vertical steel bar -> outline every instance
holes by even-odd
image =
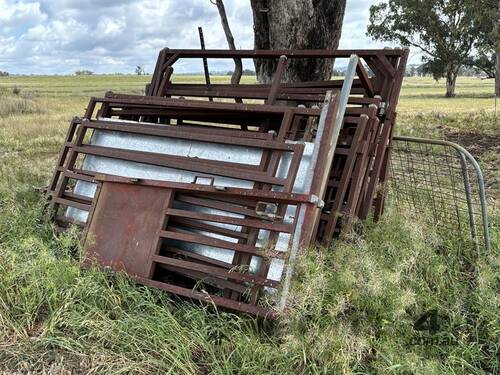
[[[206,57],[202,57],[203,63],[204,71],[206,86],[207,86],[207,90],[211,91],[211,86],[209,70],[208,65],[208,61]],[[199,34],[200,44],[202,50],[205,50],[205,43],[204,39],[203,30],[201,26],[199,26],[198,29]],[[213,97],[210,96],[208,97],[209,101],[213,101]]]

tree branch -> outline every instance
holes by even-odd
[[[228,21],[224,5],[222,0],[210,0],[211,3],[217,6],[221,21],[228,45],[230,50],[236,50],[234,40]],[[242,74],[242,62],[239,58],[234,60],[235,64],[235,68],[231,78],[231,84],[239,84]]]

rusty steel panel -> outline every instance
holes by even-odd
[[[103,184],[98,191],[97,204],[91,209],[91,219],[88,225],[84,243],[85,258],[84,263],[96,262],[103,266],[110,267],[116,271],[125,271],[132,276],[145,277],[149,271],[148,263],[150,254],[143,249],[150,249],[154,241],[154,235],[159,228],[159,224],[164,214],[162,208],[166,198],[163,189],[156,187],[147,187],[139,185]]]

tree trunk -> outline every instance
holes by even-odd
[[[500,97],[500,50],[497,50],[495,54],[496,59],[495,70],[495,93],[496,97]]]
[[[345,0],[250,0],[253,12],[255,41],[254,43],[255,49],[336,49],[339,43],[346,2]],[[284,81],[289,82],[330,79],[333,67],[333,59],[292,59],[288,64],[284,77]],[[258,79],[262,83],[269,83],[276,68],[277,61],[261,59],[255,59],[254,62]]]
[[[455,67],[451,65],[450,64],[447,68],[446,75],[446,97],[450,98],[455,96],[455,86],[458,73],[459,69],[459,67]]]

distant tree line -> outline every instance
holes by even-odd
[[[93,75],[94,73],[93,71],[87,70],[79,70],[75,72],[75,75],[79,76],[80,75]]]
[[[433,73],[426,64],[411,64],[406,66],[405,76],[410,77],[433,77]],[[464,66],[459,69],[458,75],[461,76],[471,77],[490,78],[483,70],[478,68],[474,66]]]
[[[9,73],[5,71],[0,71],[0,77],[10,76],[9,75]]]
[[[255,76],[256,74],[257,73],[253,70],[249,69],[243,69],[241,75],[246,76]],[[231,76],[234,74],[234,71],[228,71],[226,74],[226,75]]]

